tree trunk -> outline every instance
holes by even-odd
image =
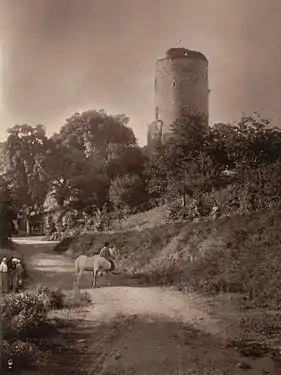
[[[26,218],[26,236],[29,236],[30,235],[30,231],[31,227],[30,229],[30,223],[29,218]]]

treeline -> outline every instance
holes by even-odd
[[[44,126],[16,125],[8,130],[8,136],[1,149],[1,199],[7,195],[11,197],[15,206],[29,221],[33,215],[48,211],[47,220],[47,235],[54,236],[67,230],[74,233],[82,228],[100,230],[109,226],[113,219],[121,219],[133,213],[167,202],[171,205],[171,219],[179,218],[192,219],[195,201],[202,216],[209,214],[212,205],[217,204],[224,212],[256,210],[279,206],[281,194],[280,185],[281,131],[272,125],[269,121],[256,114],[250,117],[243,116],[237,124],[217,124],[211,128],[206,127],[206,120],[203,116],[188,112],[182,113],[181,117],[172,127],[173,136],[166,145],[156,145],[153,153],[148,156],[146,148],[139,147],[132,129],[128,127],[128,118],[124,115],[111,116],[102,111],[90,110],[82,113],[76,113],[65,121],[59,132],[48,138]]]
[[[1,197],[12,196],[14,206],[29,220],[35,214],[39,214],[47,210],[50,214],[49,230],[54,230],[54,220],[68,225],[67,220],[77,221],[77,216],[94,217],[97,213],[106,212],[112,212],[120,206],[117,194],[121,186],[126,190],[127,185],[138,185],[138,195],[144,199],[145,185],[143,174],[146,157],[138,145],[132,130],[127,126],[128,118],[123,115],[111,116],[102,111],[89,110],[80,114],[76,113],[65,121],[59,132],[48,138],[44,126],[16,125],[8,130],[8,137],[2,146],[1,155]],[[121,199],[124,192],[120,191]]]
[[[206,119],[201,115],[189,113],[183,113],[180,120],[172,126],[173,136],[165,146],[158,146],[154,155],[147,164],[146,170],[150,195],[154,197],[157,202],[164,199],[169,202],[174,202],[171,206],[171,217],[176,218],[194,218],[194,206],[196,205],[201,216],[209,215],[214,204],[220,208],[221,214],[244,213],[255,210],[269,209],[280,205],[281,191],[280,187],[281,177],[281,130],[271,124],[270,120],[262,118],[258,113],[251,116],[242,116],[239,122],[232,124],[219,123],[210,128],[206,127]],[[181,202],[175,201],[176,197],[182,197]]]

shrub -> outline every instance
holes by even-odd
[[[85,291],[83,292],[79,290],[74,290],[76,291],[66,294],[64,301],[64,307],[67,308],[72,308],[83,307],[89,305],[92,301],[92,300],[88,292]]]
[[[17,294],[13,293],[4,297],[0,302],[0,308],[2,313],[4,337],[30,337],[36,329],[40,329],[41,324],[46,321],[47,315],[50,308],[50,301],[45,297],[47,296],[34,291],[27,291]]]
[[[40,330],[43,331],[43,329],[48,323],[48,319],[47,315],[50,310],[59,309],[63,308],[67,304],[66,295],[60,290],[56,288],[52,289],[47,287],[39,287],[35,290],[30,290],[19,293],[14,293],[4,296],[0,301],[0,306],[3,322],[3,329],[4,337],[18,337],[22,338],[40,336]]]
[[[59,309],[63,308],[64,304],[65,294],[58,288],[53,288],[53,289],[46,287],[38,287],[37,290],[38,295],[45,299],[46,302],[50,310],[51,309]]]
[[[8,370],[8,361],[11,361],[11,370],[21,370],[30,367],[30,364],[35,362],[39,358],[40,352],[35,344],[29,342],[25,342],[18,340],[14,341],[10,343],[5,340],[4,339],[2,347],[1,364],[3,371]]]
[[[82,307],[87,305],[91,302],[91,298],[87,292],[76,291],[70,294],[66,294],[57,288],[52,289],[47,287],[38,287],[37,289],[25,291],[21,293],[14,293],[4,296],[0,301],[0,308],[2,321],[3,345],[3,349],[2,362],[3,368],[7,368],[7,361],[11,358],[13,365],[13,369],[21,368],[25,368],[39,356],[43,353],[38,348],[38,344],[42,338],[48,336],[58,328],[57,323],[54,319],[49,318],[49,312],[56,309]]]

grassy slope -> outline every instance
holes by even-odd
[[[98,252],[103,242],[108,240],[119,249],[118,267],[123,271],[131,275],[135,273],[145,275],[146,279],[162,284],[172,284],[180,288],[191,287],[201,291],[216,292],[220,291],[241,292],[247,294],[260,305],[281,305],[281,269],[279,260],[281,256],[281,225],[279,212],[274,212],[227,218],[191,223],[161,224],[161,215],[158,210],[156,214],[139,215],[129,219],[123,226],[123,230],[110,233],[88,233],[75,237],[64,247],[62,242],[57,248],[57,252],[67,250],[67,254],[74,257],[81,253],[94,254]],[[156,216],[157,220],[153,221]]]
[[[125,221],[120,222],[122,223],[115,222],[113,226],[113,230],[140,230],[153,227],[157,225],[164,224],[166,217],[167,205],[163,205],[155,208],[147,212],[141,212],[131,216]]]

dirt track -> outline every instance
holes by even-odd
[[[226,336],[229,336],[227,321],[212,314],[211,308],[206,301],[196,296],[183,294],[163,288],[138,285],[136,281],[122,279],[118,276],[103,276],[98,279],[99,289],[88,289],[94,302],[75,330],[65,332],[64,341],[65,350],[57,356],[51,374],[131,374],[153,375],[176,374],[221,374],[281,374],[281,368],[272,360],[268,358],[255,359],[243,358],[235,349],[226,346]],[[73,262],[62,255],[57,255],[52,252],[53,245],[34,240],[27,241],[19,240],[25,258],[30,267],[33,285],[57,286],[67,290],[72,289],[75,280]],[[88,272],[82,281],[82,287],[86,289],[90,284],[90,276]],[[246,370],[241,367],[241,363],[248,363],[251,368]],[[110,282],[112,286],[106,286]]]

